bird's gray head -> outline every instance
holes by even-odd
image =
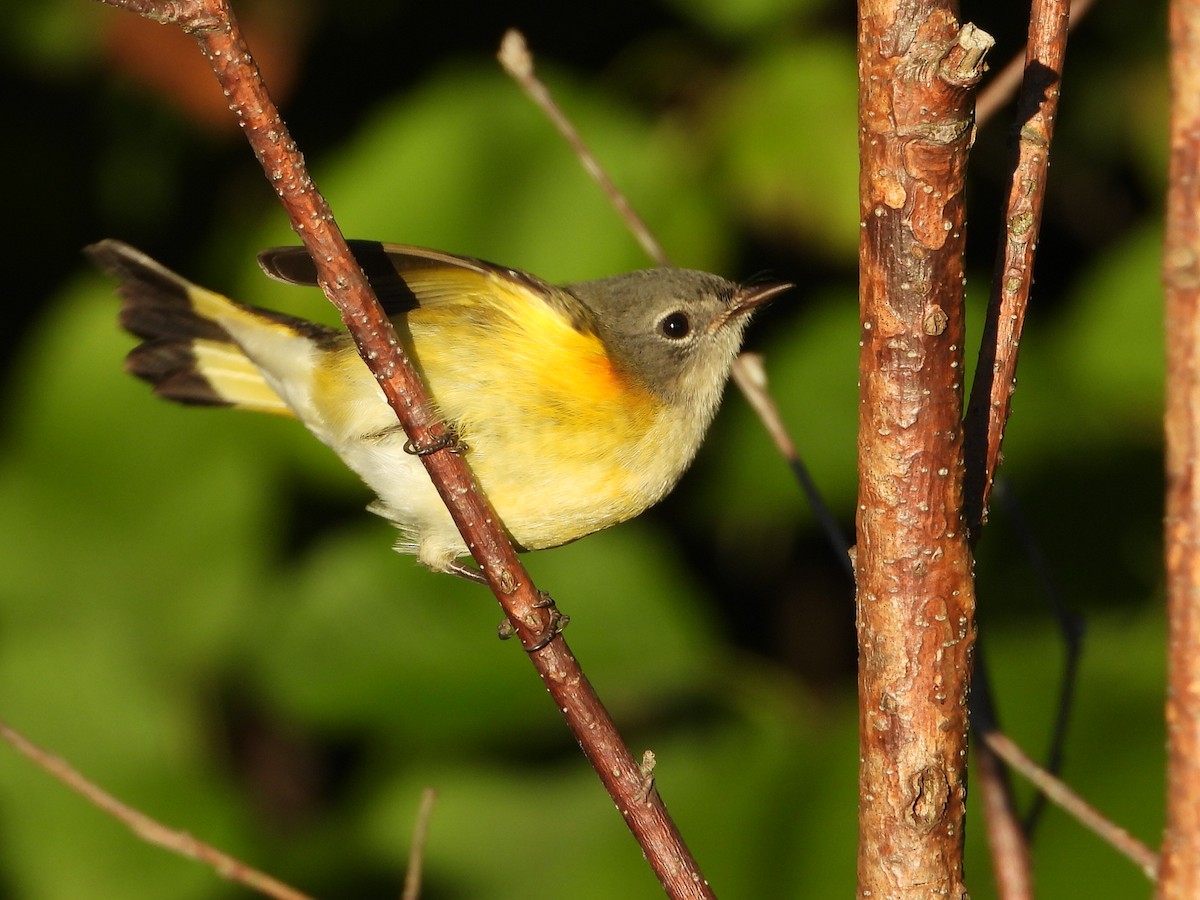
[[[595,329],[618,364],[640,382],[672,404],[686,406],[699,415],[710,415],[719,399],[752,311],[792,285],[776,283],[742,287],[717,276],[699,271],[663,267],[574,284],[567,287],[594,315]]]

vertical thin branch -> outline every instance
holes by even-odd
[[[1018,350],[1032,283],[1032,271],[1044,204],[1049,152],[1060,94],[1061,75],[1070,21],[1071,0],[1033,0],[1018,103],[1013,169],[1004,215],[1004,230],[997,258],[982,341],[964,427],[966,447],[965,518],[972,541],[978,541],[986,515],[1015,384]],[[989,840],[999,885],[1006,900],[1021,900],[1032,895],[1026,838],[1018,823],[1008,784],[987,743],[978,748]],[[986,672],[980,671],[980,699],[987,696]],[[998,727],[992,710],[988,710],[986,728]]]
[[[981,798],[987,840],[998,895],[1001,900],[1032,900],[1034,895],[1032,866],[1028,838],[1017,812],[1008,769],[985,739],[974,746],[976,766],[974,774]],[[985,642],[981,640],[976,644],[974,681],[969,705],[973,734],[986,736],[997,731],[993,695],[985,661]]]
[[[1200,896],[1200,551],[1200,260],[1200,1],[1171,0],[1170,13],[1172,103],[1169,178],[1164,256],[1166,351],[1166,469],[1167,485],[1165,534],[1168,601],[1168,692],[1166,715],[1168,741],[1167,814],[1158,897],[1167,900],[1187,900]]]
[[[972,134],[972,89],[981,76],[990,38],[970,25],[960,27],[953,2],[859,0],[860,267],[861,318],[858,537],[856,557],[860,724],[858,895],[882,898],[966,897],[962,871],[968,723],[967,702],[975,628],[971,554],[962,520],[963,460],[960,422],[962,403],[964,171]]]
[[[1034,892],[1028,844],[1017,817],[1013,814],[1011,786],[1007,771],[998,756],[989,749],[981,753],[977,746],[974,778],[983,786],[981,792],[984,819],[988,822],[986,834],[998,896],[1002,900],[1034,900]]]
[[[316,264],[320,286],[340,312],[361,353],[414,446],[427,449],[420,458],[542,680],[670,897],[712,897],[712,893],[656,790],[647,790],[646,779],[564,640],[553,635],[556,621],[552,602],[533,585],[484,495],[478,490],[462,457],[447,451],[447,431],[431,408],[422,384],[403,353],[393,329],[341,235],[326,201],[318,192],[260,76],[226,0],[100,0],[108,5],[134,11],[161,22],[177,24],[196,38],[293,226]]]
[[[989,78],[986,84],[979,93],[976,104],[976,122],[980,128],[995,115],[1020,89],[1024,80],[1029,54],[1029,45],[998,72]],[[1087,14],[1094,4],[1094,0],[1070,0],[1070,20],[1069,27],[1074,28]],[[1038,16],[1037,10],[1031,10],[1031,20],[1035,20]]]
[[[416,817],[401,900],[418,900],[421,890],[426,846],[429,827],[438,792],[430,786],[422,791],[418,812]]]

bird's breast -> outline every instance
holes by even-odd
[[[616,366],[596,335],[572,328],[556,316],[539,323],[510,323],[503,318],[461,335],[456,323],[443,325],[423,312],[410,319],[412,349],[437,406],[468,447],[468,461],[480,485],[513,537],[528,550],[560,545],[639,514],[671,489],[694,455],[703,429]]]

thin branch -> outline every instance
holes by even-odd
[[[986,515],[1015,383],[1017,356],[1032,280],[1032,268],[1044,203],[1048,156],[1060,93],[1061,74],[1070,20],[1070,0],[1033,0],[1026,49],[1021,72],[1013,171],[1004,217],[1005,230],[998,256],[971,396],[963,426],[965,442],[964,520],[972,541],[978,541]],[[1030,865],[1024,830],[1020,827],[1007,784],[1003,780],[988,745],[978,750],[985,787],[989,841],[999,884],[1012,888],[1014,898],[1028,896],[1028,872],[1019,880],[1016,868]],[[977,660],[978,689],[972,700],[972,713],[980,720],[975,727],[997,727],[994,710],[982,706],[991,695],[986,671]],[[1003,86],[983,98],[984,114],[990,114]],[[1012,82],[1012,75],[1001,75],[1000,85]]]
[[[1200,896],[1200,552],[1200,288],[1200,108],[1200,5],[1194,0],[1172,0],[1169,7],[1171,100],[1170,160],[1164,257],[1166,354],[1166,499],[1165,544],[1168,620],[1168,691],[1166,714],[1168,747],[1166,828],[1164,833],[1162,874],[1157,896],[1166,900],[1186,900]]]
[[[549,641],[558,620],[547,595],[536,590],[484,496],[479,492],[462,457],[446,450],[448,434],[430,406],[426,392],[404,354],[392,326],[374,298],[368,282],[349,251],[326,201],[317,191],[299,153],[268,94],[226,0],[149,3],[144,0],[102,0],[106,3],[177,24],[197,39],[271,184],[275,187],[292,225],[316,264],[321,287],[339,312],[413,445],[432,450],[419,456],[542,680],[666,890],[671,897],[709,897],[713,895],[657,793],[638,795],[644,784],[635,759],[622,742],[614,724],[561,636]]]
[[[414,831],[410,846],[406,876],[401,900],[418,900],[421,890],[424,859],[429,827],[437,797],[436,789],[429,787],[423,790],[414,827]]]
[[[1083,645],[1084,623],[1082,617],[1067,607],[1054,580],[1051,567],[1027,520],[1010,485],[998,479],[995,491],[995,497],[1012,523],[1024,546],[1026,556],[1048,602],[1057,624],[1063,642],[1064,658],[1062,674],[1059,680],[1059,691],[1054,713],[1051,737],[1045,756],[1045,769],[1056,775],[1060,772],[1064,757],[1069,723],[1072,717]],[[1024,820],[1023,830],[1027,835],[1033,836],[1046,802],[1044,795],[1038,794]],[[1000,723],[993,715],[989,720],[991,727],[998,728]]]
[[[813,512],[847,575],[853,579],[853,567],[849,553],[851,542],[842,530],[797,451],[794,443],[783,422],[773,398],[767,388],[767,378],[761,355],[742,352],[731,372],[731,376],[763,424],[783,458],[787,461],[808,499]]]
[[[0,721],[0,738],[56,780],[126,827],[143,840],[171,851],[180,856],[195,860],[209,867],[222,877],[245,886],[275,900],[313,900],[308,896],[185,832],[172,829],[121,802],[88,779],[62,759],[41,748],[4,723]]]
[[[1028,843],[1017,819],[1012,813],[1013,799],[1008,774],[999,757],[987,746],[974,748],[976,763],[973,774],[980,787],[987,840],[998,896],[1002,900],[1032,900],[1035,896]]]
[[[1034,897],[1032,864],[1027,835],[1017,814],[1009,773],[999,757],[983,740],[974,746],[976,762],[974,773],[980,788],[987,841],[999,897],[1003,900],[1030,900]],[[976,645],[975,674],[970,701],[972,728],[978,736],[997,731],[993,694],[985,660],[985,641],[981,639]]]
[[[618,188],[583,140],[568,117],[562,111],[543,82],[535,75],[533,59],[522,33],[515,29],[509,29],[503,36],[498,58],[505,71],[518,83],[530,99],[540,108],[571,147],[578,158],[626,223],[648,256],[661,266],[670,266],[670,260],[661,245]]]
[[[1028,50],[1027,46],[1008,63],[982,87],[977,98],[975,117],[977,127],[982,127],[987,122],[1017,94],[1024,79]],[[1094,5],[1094,0],[1073,0],[1070,4],[1070,19],[1068,27],[1073,28],[1078,25]]]
[[[973,94],[992,38],[970,25],[959,26],[952,1],[860,0],[858,14],[860,221],[859,495],[856,554],[860,721],[858,895],[897,898],[966,897],[963,872],[969,684],[976,625],[971,553],[963,527],[962,354],[964,330],[965,168],[972,135]]]
[[[966,524],[974,540],[984,522],[1016,381],[1017,356],[1032,283],[1032,270],[1042,218],[1049,153],[1060,96],[1061,76],[1069,25],[1070,0],[1035,0],[1032,6],[1024,76],[1017,116],[1018,129],[1012,174],[1004,217],[1005,225],[994,274],[982,341],[964,427],[966,444]]]
[[[1159,857],[1151,849],[1102,815],[1062,781],[1041,767],[1023,752],[1010,738],[997,730],[982,733],[983,741],[1006,763],[1025,777],[1047,796],[1049,800],[1097,835],[1105,842],[1135,863],[1149,879],[1154,880],[1159,868]],[[1194,898],[1195,894],[1186,896]]]

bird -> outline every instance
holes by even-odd
[[[775,282],[741,285],[702,271],[661,267],[558,286],[522,270],[410,245],[354,240],[350,245],[470,469],[518,551],[554,548],[632,518],[665,497],[690,465],[712,421],[752,313],[793,285]],[[118,280],[121,326],[140,341],[126,356],[126,371],[152,385],[156,395],[183,404],[232,407],[295,418],[328,447],[377,495],[368,508],[399,528],[396,551],[412,554],[429,569],[481,581],[478,570],[461,562],[469,550],[348,331],[238,302],[192,283],[125,242],[107,238],[84,249],[94,263]],[[269,277],[295,285],[317,285],[316,267],[303,247],[277,247],[259,253],[260,267]]]

